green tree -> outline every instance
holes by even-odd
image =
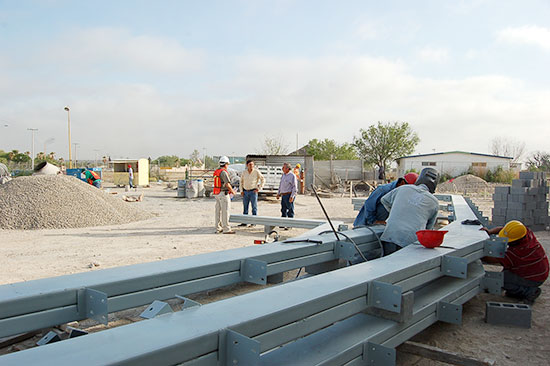
[[[218,168],[219,165],[217,160],[210,156],[206,156],[205,159],[205,168],[208,169],[214,169]]]
[[[366,130],[360,129],[360,137],[354,137],[353,144],[366,163],[377,165],[381,170],[382,179],[385,179],[385,174],[387,166],[398,157],[409,155],[413,152],[420,139],[407,122],[402,122],[384,123],[378,122],[377,125],[371,125]]]
[[[170,156],[161,156],[159,157],[155,160],[152,162],[162,167],[174,167],[179,166],[180,162],[180,158],[174,155]]]
[[[337,160],[354,160],[358,159],[354,146],[348,143],[339,144],[334,140],[326,138],[324,140],[320,140],[314,139],[310,140],[307,146],[307,155],[313,155],[315,160],[330,160],[332,155],[332,159]]]
[[[550,154],[546,152],[542,151],[539,151],[532,153],[527,162],[528,169],[531,171],[543,171],[550,172]]]
[[[289,149],[289,145],[281,134],[277,136],[265,136],[263,143],[259,150],[257,150],[257,153],[265,155],[282,155],[287,154]]]

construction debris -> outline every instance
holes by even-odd
[[[56,175],[42,175],[16,178],[0,186],[0,229],[47,229],[70,228],[122,224],[145,219],[150,216],[138,208],[128,205],[122,201],[102,191],[71,176]]]

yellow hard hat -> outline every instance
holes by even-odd
[[[499,237],[507,237],[510,243],[511,242],[518,240],[524,237],[527,233],[527,229],[521,222],[516,220],[513,220],[508,222],[498,234]]]
[[[297,168],[301,168],[301,166],[298,162],[296,165]]]

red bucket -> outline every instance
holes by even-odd
[[[429,248],[434,248],[439,246],[442,244],[444,236],[448,231],[434,230],[421,230],[416,232],[417,237],[419,241],[424,247]]]

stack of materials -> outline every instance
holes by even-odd
[[[547,200],[547,196],[549,189],[546,179],[546,173],[542,172],[520,172],[519,179],[512,180],[512,186],[495,187],[495,192],[493,196],[494,205],[492,221],[494,225],[501,226],[511,220],[519,220],[532,230],[545,230],[550,223],[550,219],[548,214],[549,204]]]
[[[71,176],[57,175],[39,175],[35,176],[21,177],[12,180],[0,186],[0,229],[49,229],[72,228],[122,224],[149,218],[149,215],[134,205],[129,204]]]

